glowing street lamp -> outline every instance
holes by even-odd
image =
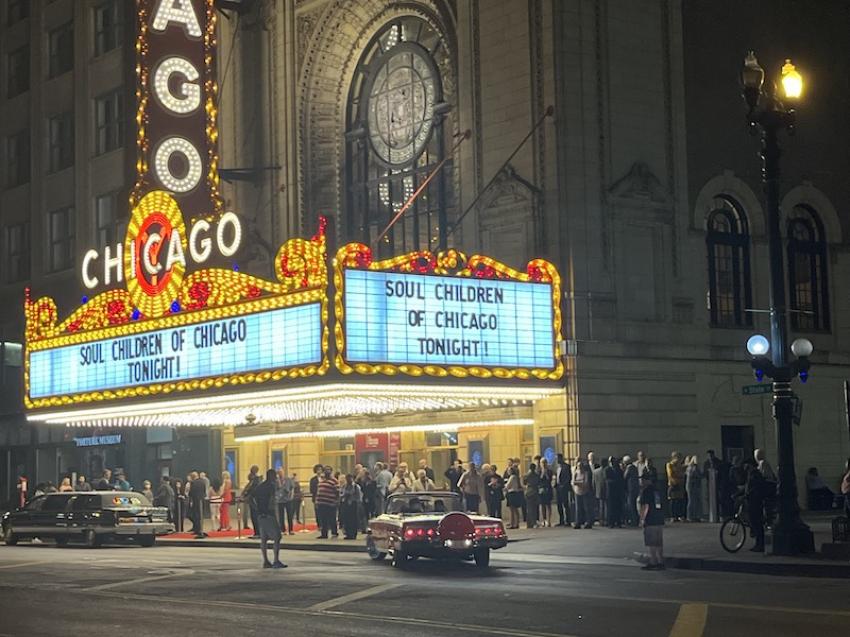
[[[779,187],[779,167],[780,149],[777,137],[782,130],[793,132],[795,124],[795,112],[780,101],[776,84],[771,79],[765,80],[765,71],[759,64],[754,52],[750,51],[745,58],[740,77],[745,101],[748,107],[747,118],[751,134],[761,134],[762,177],[766,201],[768,240],[770,264],[770,338],[756,334],[747,341],[747,350],[753,357],[751,364],[757,380],[761,381],[765,375],[773,381],[773,411],[777,434],[779,487],[778,522],[774,529],[774,553],[783,555],[814,552],[813,534],[800,517],[794,463],[793,430],[794,395],[790,383],[797,376],[804,383],[808,378],[812,345],[807,339],[797,339],[790,348],[796,359],[789,363],[787,359],[787,317],[782,240],[780,232]],[[784,100],[797,101],[803,92],[803,79],[790,60],[786,60],[780,75]]]

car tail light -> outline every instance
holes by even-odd
[[[427,528],[423,526],[411,526],[405,525],[403,528],[402,535],[406,541],[424,541],[433,538],[435,535],[435,530],[432,528]]]

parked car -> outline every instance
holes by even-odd
[[[421,492],[393,495],[387,500],[387,512],[369,521],[366,540],[367,551],[373,560],[383,560],[389,553],[394,566],[401,567],[411,560],[420,557],[443,559],[473,559],[480,568],[489,566],[490,551],[507,545],[507,536],[501,519],[464,512],[459,494],[448,492]]]
[[[107,541],[134,541],[145,547],[154,546],[157,536],[173,532],[174,528],[168,521],[168,509],[164,507],[153,507],[144,495],[133,492],[107,491],[71,492],[46,494],[33,499],[24,508],[3,514],[1,526],[6,545],[14,545],[23,539],[53,539],[60,547],[71,541],[80,541],[93,548]]]

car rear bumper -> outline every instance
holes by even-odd
[[[141,523],[137,524],[124,524],[114,527],[94,528],[95,533],[99,535],[106,535],[118,537],[130,537],[142,535],[165,535],[174,532],[174,525],[170,523]]]
[[[468,544],[460,541],[454,542],[450,545],[440,539],[427,542],[417,541],[406,541],[400,543],[400,549],[409,555],[438,558],[447,558],[451,557],[462,558],[471,556],[479,549],[499,549],[507,546],[507,538],[494,538],[479,540],[470,540]]]

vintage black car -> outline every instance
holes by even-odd
[[[2,530],[6,545],[16,545],[20,539],[53,539],[60,547],[71,541],[80,541],[93,548],[106,541],[132,541],[146,547],[154,546],[157,536],[173,532],[174,528],[168,520],[168,508],[152,506],[144,495],[133,492],[107,491],[53,493],[36,497],[23,508],[3,515]]]
[[[507,536],[501,519],[464,512],[459,494],[451,492],[415,492],[390,496],[387,501],[387,512],[369,521],[366,542],[367,551],[373,560],[382,560],[389,553],[394,566],[402,567],[409,561],[418,557],[460,559],[473,559],[479,567],[489,566],[490,551],[507,545]]]

